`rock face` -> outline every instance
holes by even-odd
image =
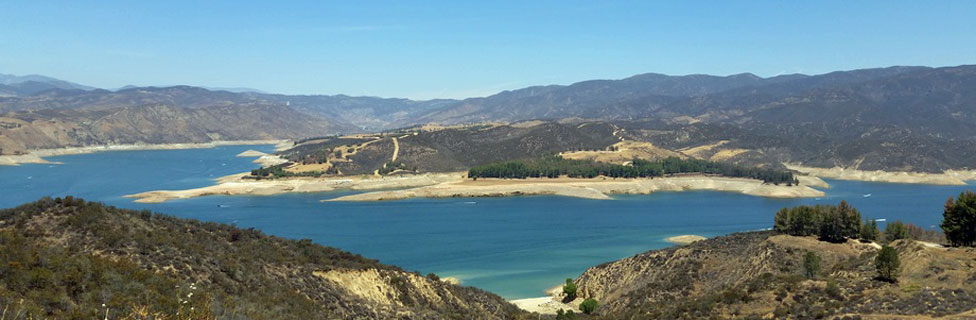
[[[976,257],[975,249],[941,248],[929,247],[910,240],[899,240],[893,243],[901,256],[902,272],[897,285],[875,280],[873,260],[877,250],[876,246],[851,240],[846,243],[826,243],[813,238],[776,235],[766,231],[736,234],[695,242],[685,246],[652,251],[590,268],[576,279],[581,297],[597,299],[600,303],[598,314],[612,318],[680,318],[691,319],[704,318],[775,317],[810,318],[859,314],[867,316],[904,315],[942,316],[963,314],[976,308],[976,296],[973,291],[976,283],[976,267],[971,263]],[[800,275],[803,255],[808,251],[816,253],[823,261],[820,273],[816,279],[809,280]],[[837,284],[836,290],[826,288],[828,282]]]
[[[528,315],[498,296],[478,289],[451,284],[432,275],[423,276],[340,250],[314,244],[308,240],[288,240],[264,235],[254,229],[242,230],[231,226],[180,219],[144,211],[123,210],[77,199],[52,199],[48,198],[16,208],[0,210],[0,254],[5,260],[0,269],[0,305],[10,306],[24,299],[19,308],[36,318],[102,317],[107,307],[111,318],[131,318],[143,312],[173,315],[179,312],[192,318],[223,319],[516,319]]]

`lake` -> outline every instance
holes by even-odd
[[[266,196],[214,196],[143,205],[121,196],[150,190],[195,188],[213,184],[213,178],[257,168],[250,158],[239,158],[235,155],[248,149],[272,152],[273,146],[256,146],[224,146],[208,149],[108,152],[47,158],[63,164],[30,164],[14,167],[0,166],[0,207],[10,207],[46,196],[74,196],[126,208],[147,209],[176,216],[253,227],[280,237],[311,239],[320,244],[336,247],[410,270],[460,278],[463,284],[483,288],[509,299],[543,296],[543,290],[576,276],[590,266],[671,245],[663,240],[670,236],[688,234],[712,236],[771,227],[774,213],[781,207],[816,203],[835,204],[844,198],[868,217],[910,222],[934,229],[940,222],[944,199],[976,186],[928,186],[827,180],[832,186],[822,199],[771,199],[719,192],[663,192],[650,195],[622,195],[611,201],[545,196],[494,198],[413,199],[400,201],[357,203],[318,202],[350,192],[339,192]]]

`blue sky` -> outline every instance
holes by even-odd
[[[788,73],[822,73],[836,70],[899,65],[943,66],[976,63],[976,1],[580,1],[442,1],[418,2],[396,1],[282,1],[276,2],[220,1],[0,1],[0,73],[47,75],[98,87],[113,88],[125,85],[163,85],[182,84],[221,87],[248,87],[289,94],[343,94],[419,98],[483,96],[503,90],[543,84],[566,84],[589,79],[614,79],[647,72],[671,74],[702,73],[724,75],[745,72],[766,76]]]

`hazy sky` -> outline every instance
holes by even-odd
[[[678,1],[666,2],[642,1],[491,1],[395,2],[361,1],[311,2],[183,1],[10,1],[0,0],[0,73],[47,75],[98,87],[113,88],[125,85],[163,85],[182,84],[219,87],[250,87],[272,92],[288,93],[368,95],[417,98],[481,96],[502,90],[542,84],[565,84],[588,79],[621,78],[648,71],[669,74],[704,73],[722,75],[745,72],[766,76],[788,73],[822,73],[836,70],[897,65],[943,66],[976,63],[976,1]]]

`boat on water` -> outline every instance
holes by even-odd
[[[861,197],[865,198],[868,198],[872,196],[872,194],[868,193],[869,194],[865,194]]]

